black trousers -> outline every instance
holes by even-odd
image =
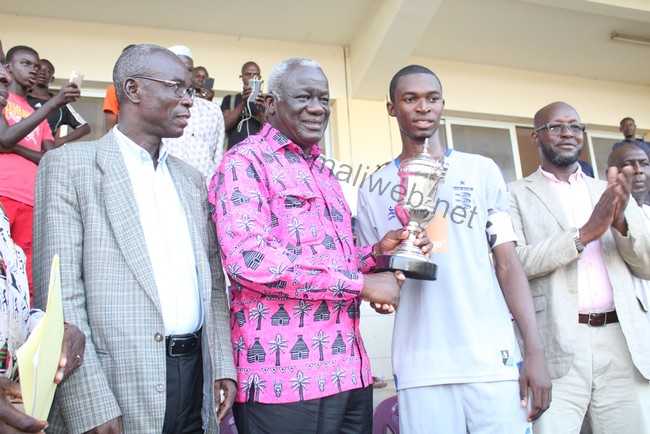
[[[166,409],[163,430],[163,434],[203,434],[201,412],[203,393],[203,372],[202,353],[200,348],[191,354],[174,357],[167,355],[166,360],[167,375],[166,382]]]
[[[254,390],[249,391],[251,399],[245,403],[235,403],[233,409],[237,429],[239,434],[335,434],[343,433],[348,434],[370,434],[372,430],[373,399],[372,386],[364,388],[351,390],[323,398],[286,404],[265,404],[252,401]]]

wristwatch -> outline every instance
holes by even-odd
[[[574,227],[573,232],[573,238],[577,252],[580,253],[584,252],[585,246],[582,242],[579,235],[579,229]]]

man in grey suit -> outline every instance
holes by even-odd
[[[550,407],[534,426],[535,433],[578,433],[587,409],[593,432],[619,432],[623,433],[650,432],[649,407],[650,383],[650,326],[636,298],[633,275],[646,279],[650,278],[650,234],[641,211],[633,199],[629,201],[633,171],[630,167],[608,169],[607,182],[587,178],[579,168],[578,159],[582,150],[585,127],[574,108],[563,102],[556,102],[541,108],[535,116],[532,142],[540,151],[541,167],[528,177],[510,184],[511,198],[510,212],[518,239],[517,250],[530,281],[539,326],[544,340],[553,386],[553,400]]]
[[[78,325],[88,338],[84,365],[59,388],[50,417],[50,430],[73,433],[217,433],[217,419],[223,418],[233,403],[236,391],[235,374],[230,337],[228,308],[214,227],[210,222],[204,177],[189,165],[167,154],[161,141],[162,137],[180,137],[188,121],[193,92],[187,71],[180,58],[165,48],[140,44],[124,51],[114,67],[113,78],[121,111],[119,124],[100,140],[67,145],[43,157],[37,177],[34,239],[37,304],[43,306],[45,299],[47,261],[56,252],[60,254],[65,319]]]

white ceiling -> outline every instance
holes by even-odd
[[[0,4],[0,13],[193,31],[268,39],[344,46],[359,47],[364,39],[383,39],[360,65],[355,71],[365,80],[378,73],[374,72],[393,56],[401,56],[400,62],[411,56],[451,60],[599,79],[650,86],[650,47],[609,40],[611,33],[616,32],[650,37],[650,0],[327,0],[323,1],[305,0],[201,0],[184,3],[170,0],[113,0],[108,2],[68,0],[5,1]],[[387,20],[393,25],[384,31],[372,28]]]
[[[650,85],[650,47],[609,40],[613,31],[650,37],[650,13],[637,12],[636,20],[622,18],[612,15],[618,12],[620,16],[624,10],[613,7],[607,9],[588,7],[590,2],[574,0],[529,2],[518,0],[449,0],[443,2],[416,49],[415,55],[484,64],[495,65],[552,73],[646,85]],[[563,4],[564,8],[549,6],[555,3]],[[597,9],[608,15],[594,13]],[[650,6],[650,1],[645,0],[646,5]],[[575,10],[582,5],[582,10]]]

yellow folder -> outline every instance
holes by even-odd
[[[61,288],[61,281],[58,254],[53,259],[50,276],[48,302],[45,316],[35,328],[27,340],[16,352],[20,376],[20,381],[24,407],[27,414],[41,420],[46,420],[55,394],[56,386],[54,379],[60,360],[64,330]]]

